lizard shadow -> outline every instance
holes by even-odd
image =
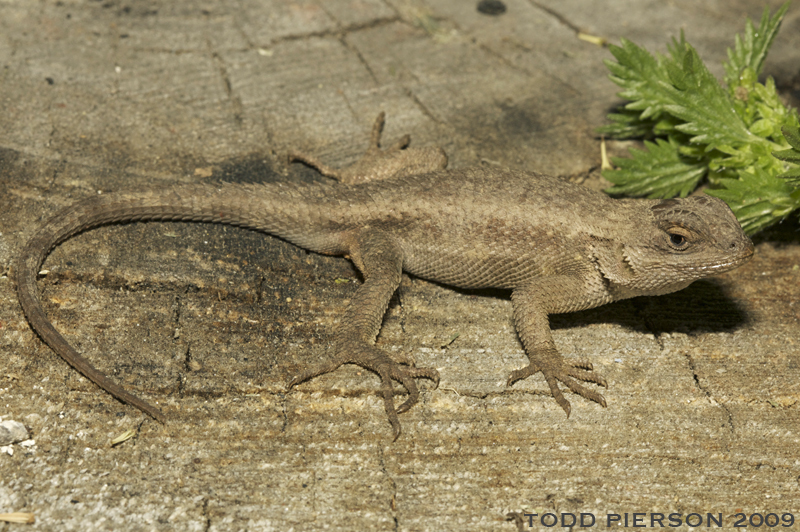
[[[553,328],[567,327],[601,322],[617,324],[633,330],[658,336],[664,333],[682,332],[688,334],[703,332],[719,333],[732,331],[747,323],[749,318],[744,308],[726,294],[724,287],[715,280],[699,280],[683,290],[670,294],[659,296],[642,296],[579,312],[569,315],[557,315],[550,317]]]
[[[549,316],[551,329],[559,329],[601,323],[613,323],[639,332],[652,334],[657,336],[663,333],[680,332],[690,334],[694,332],[728,332],[736,329],[748,322],[749,317],[744,308],[728,296],[723,286],[717,280],[707,279],[697,281],[683,290],[670,294],[659,296],[643,296],[616,302],[591,309],[563,314],[553,314]],[[447,287],[461,294],[466,295],[510,299],[511,290],[488,289],[470,290]]]

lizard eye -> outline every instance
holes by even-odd
[[[685,239],[686,240],[684,236],[676,233],[672,233],[674,234],[670,234],[670,239],[671,243],[677,247],[681,246],[685,243]]]
[[[674,248],[681,251],[686,249],[689,245],[689,240],[686,235],[681,232],[677,231],[673,229],[673,230],[667,232],[668,236],[670,245]]]

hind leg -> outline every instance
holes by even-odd
[[[319,375],[330,372],[347,363],[356,364],[377,374],[381,380],[381,393],[383,397],[385,410],[392,428],[395,441],[401,432],[398,415],[408,410],[418,401],[419,393],[415,379],[426,378],[433,380],[438,386],[439,374],[434,368],[414,368],[412,359],[402,356],[399,362],[374,344],[391,297],[400,284],[402,268],[402,251],[392,237],[378,231],[363,231],[355,238],[348,252],[365,279],[348,306],[335,335],[335,354],[332,360],[312,366],[292,378],[288,384],[289,388],[299,383]],[[392,380],[399,382],[407,389],[409,396],[405,402],[395,409]]]
[[[407,148],[410,141],[410,135],[405,135],[387,149],[380,149],[380,139],[385,121],[385,113],[381,112],[374,123],[367,151],[359,161],[345,168],[336,169],[322,163],[318,158],[295,151],[288,153],[289,162],[300,161],[318,170],[321,174],[346,184],[354,184],[400,176],[422,174],[443,169],[447,166],[447,157],[443,150],[437,147]]]

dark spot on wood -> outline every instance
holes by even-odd
[[[493,16],[497,16],[506,12],[506,5],[502,1],[498,0],[482,0],[478,2],[477,11],[484,14]]]

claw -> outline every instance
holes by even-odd
[[[341,352],[348,354],[338,356],[330,361],[315,365],[291,378],[286,385],[287,392],[295,385],[322,374],[333,371],[345,363],[353,363],[378,374],[381,379],[381,392],[384,402],[384,407],[393,432],[393,441],[397,440],[401,432],[401,427],[398,415],[407,411],[419,401],[419,391],[414,379],[423,378],[431,379],[437,387],[439,383],[439,373],[433,368],[417,368],[406,364],[414,359],[404,355],[399,362],[393,359],[386,353],[372,346],[359,345],[341,349]],[[408,399],[395,409],[392,381],[397,381],[405,387],[409,395]]]
[[[545,373],[545,379],[557,404],[564,410],[568,419],[571,412],[571,406],[568,400],[563,395],[563,393],[558,386],[557,379],[555,376]]]
[[[601,376],[594,373],[592,364],[586,361],[565,362],[558,354],[556,359],[544,364],[536,364],[531,362],[527,367],[512,371],[506,385],[511,386],[516,382],[537,373],[542,372],[549,387],[552,395],[557,404],[563,409],[569,418],[571,411],[571,406],[558,385],[558,381],[562,383],[572,392],[606,407],[606,401],[602,395],[586,388],[578,383],[574,379],[607,387],[607,381]]]
[[[590,361],[586,360],[573,360],[568,363],[574,368],[584,369],[589,371],[593,371],[593,365]]]
[[[591,382],[607,388],[607,383],[605,379],[601,376],[596,374],[591,371],[586,371],[579,369],[574,369],[567,371],[567,375],[568,375],[584,382]]]
[[[398,416],[400,411],[394,407],[393,393],[391,379],[388,375],[381,375],[382,381],[382,393],[384,400],[384,407],[393,432],[393,441],[396,441],[401,433],[401,427]]]

